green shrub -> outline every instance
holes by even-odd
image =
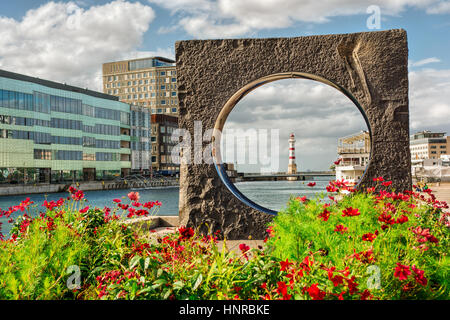
[[[266,245],[271,255],[283,260],[302,261],[307,255],[313,255],[316,263],[325,271],[330,269],[343,270],[347,268],[358,284],[359,292],[369,288],[374,298],[385,299],[404,299],[408,298],[427,299],[449,299],[450,291],[449,227],[448,214],[442,213],[442,207],[447,206],[430,195],[429,199],[412,192],[402,193],[389,192],[382,190],[376,193],[371,189],[366,192],[352,193],[338,201],[323,202],[325,195],[309,200],[302,198],[291,199],[287,208],[276,216],[270,228],[271,236]],[[348,287],[334,286],[333,275],[323,275],[318,281],[318,288],[328,293],[340,294],[339,290],[349,291]],[[329,187],[336,191],[334,184]],[[383,182],[387,187],[390,182]]]

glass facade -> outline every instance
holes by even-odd
[[[0,69],[0,182],[19,183],[56,182],[71,180],[81,180],[87,176],[85,171],[94,172],[91,176],[97,179],[107,179],[126,174],[131,168],[129,141],[130,125],[130,106],[114,97],[95,92],[7,72]]]

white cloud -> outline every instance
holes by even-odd
[[[409,7],[425,9],[431,5],[439,5],[439,0],[371,0],[367,1],[349,0],[324,0],[320,1],[314,0],[229,0],[147,0],[169,10],[174,14],[180,14],[179,25],[183,27],[187,33],[197,38],[234,37],[252,33],[262,29],[272,29],[290,27],[296,22],[315,23],[323,23],[336,16],[343,16],[359,14],[367,14],[366,9],[371,5],[376,5],[380,7],[382,15],[397,15]]]
[[[450,70],[422,69],[418,71],[413,71],[409,73],[410,89],[410,128],[412,132],[424,130],[433,130],[450,132]]]
[[[5,17],[0,17],[0,68],[11,71],[97,90],[101,90],[101,63],[129,57],[124,55],[130,52],[136,52],[150,23],[154,19],[155,14],[151,7],[138,3],[133,3],[121,0],[117,0],[103,5],[94,6],[84,9],[74,2],[49,2],[36,9],[29,10],[20,21]]]
[[[410,61],[409,66],[412,67],[418,67],[426,65],[426,64],[440,62],[441,60],[435,57],[433,57],[424,59],[414,62],[415,61]]]
[[[450,13],[450,1],[441,1],[435,5],[430,7],[427,9],[427,13],[432,14],[443,14]]]

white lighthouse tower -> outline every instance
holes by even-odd
[[[289,158],[288,169],[287,174],[296,174],[297,172],[297,168],[295,158],[295,142],[296,142],[294,133],[290,133],[289,144]],[[292,180],[296,180],[299,178],[297,177],[287,177],[287,180],[292,181]]]

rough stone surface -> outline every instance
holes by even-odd
[[[382,176],[392,181],[397,191],[411,188],[409,139],[408,76],[407,64],[408,60],[407,38],[404,29],[387,31],[288,38],[257,39],[203,40],[181,41],[176,43],[176,57],[180,112],[179,125],[194,137],[194,121],[202,121],[202,131],[213,128],[220,111],[229,98],[243,86],[262,77],[285,72],[304,72],[323,77],[347,90],[356,98],[367,116],[372,132],[372,155],[367,171],[359,186],[369,187],[373,185],[372,178]],[[229,239],[261,239],[265,237],[266,225],[272,217],[249,207],[233,196],[220,179],[213,164],[189,164],[181,166],[180,185],[180,224],[201,228],[204,232],[219,230]],[[203,148],[208,145],[211,141],[203,141]]]

